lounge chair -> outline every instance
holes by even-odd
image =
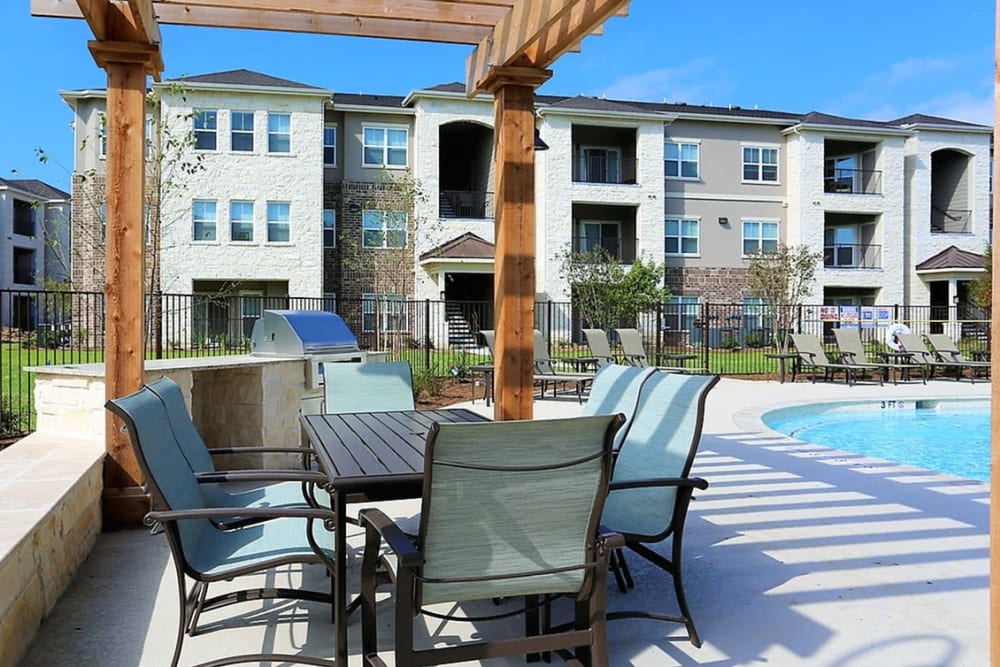
[[[607,332],[602,329],[582,329],[586,341],[589,349],[590,357],[596,360],[599,367],[609,364],[613,364],[617,361],[611,350]]]
[[[408,361],[394,362],[348,363],[322,363],[324,379],[324,412],[328,414],[415,409],[411,368]]]
[[[956,361],[951,361],[940,358],[929,349],[922,336],[917,334],[906,334],[900,333],[895,336],[902,346],[902,350],[911,356],[912,362],[926,367],[928,376],[933,378],[937,370],[941,369],[946,375],[949,370],[954,371],[956,381],[961,379],[964,365]]]
[[[627,366],[615,364],[609,364],[600,368],[594,377],[589,394],[582,411],[585,416],[621,413],[625,418],[625,425],[616,435],[614,446],[616,453],[620,446],[637,406],[640,389],[645,380],[655,372],[655,368]]]
[[[607,493],[612,441],[623,420],[621,415],[467,424],[435,424],[428,435],[424,463],[424,482],[418,535],[407,535],[378,509],[362,509],[358,518],[367,531],[361,572],[362,652],[369,667],[386,665],[379,653],[378,628],[375,591],[380,584],[394,583],[394,665],[433,665],[570,649],[578,661],[571,664],[608,665],[605,619],[606,580],[609,554],[624,543],[619,535],[602,535],[597,528]],[[492,599],[525,600],[525,637],[488,639],[487,618],[475,629],[479,641],[458,642],[449,637],[447,646],[417,649],[414,644],[414,618],[419,615],[456,620],[462,602]],[[566,595],[575,597],[575,620],[567,630],[548,626],[539,634],[537,598]],[[447,608],[428,611],[426,606],[447,603]],[[390,553],[381,553],[383,541]]]
[[[988,361],[977,361],[969,359],[963,355],[952,338],[944,334],[927,334],[927,340],[940,360],[954,362],[959,364],[968,369],[973,382],[977,373],[982,372],[988,378],[992,364]]]
[[[682,578],[682,551],[683,533],[687,510],[695,488],[704,490],[709,484],[704,480],[689,475],[700,440],[707,395],[720,377],[655,373],[642,384],[635,413],[616,459],[610,490],[601,523],[607,530],[622,534],[629,549],[671,574],[680,614],[672,615],[647,610],[608,613],[608,619],[631,618],[651,618],[683,623],[686,627],[692,644],[700,647],[701,642],[685,597]],[[614,561],[630,588],[634,584],[623,559],[616,556]],[[670,538],[671,542],[670,558],[649,547]]]
[[[853,364],[830,361],[818,337],[812,334],[796,333],[790,333],[798,358],[798,363],[801,370],[810,370],[812,382],[815,383],[817,372],[821,370],[824,376],[824,381],[831,381],[837,372],[842,372],[848,385],[853,385],[857,377],[863,375],[866,370],[871,370]]]
[[[325,482],[325,477],[320,473],[306,469],[312,449],[307,447],[240,447],[208,448],[191,419],[180,386],[169,378],[163,377],[146,385],[146,389],[158,397],[164,405],[171,436],[177,444],[183,457],[199,483],[199,487],[207,505],[215,507],[277,507],[317,505],[317,494],[326,495],[317,489],[315,484]],[[260,468],[219,471],[214,464],[213,455],[248,455],[257,456],[268,454],[290,454],[304,457],[303,469],[264,469]],[[230,517],[213,519],[219,527],[234,528],[257,522],[253,517]],[[329,498],[324,498],[324,505],[329,505]]]
[[[593,380],[594,374],[579,374],[557,373],[554,369],[549,357],[545,340],[540,331],[534,330],[533,350],[534,362],[533,382],[541,386],[541,398],[545,398],[545,392],[549,384],[553,384],[553,393],[554,395],[560,382],[570,382],[575,384],[578,400],[582,403],[584,388]],[[491,330],[480,330],[491,356],[495,358],[495,331]],[[540,359],[543,366],[547,364],[546,372],[540,372]]]
[[[858,329],[837,329],[833,330],[842,362],[846,364],[854,364],[861,368],[880,372],[883,380],[892,372],[893,385],[897,384],[899,377],[905,375],[908,379],[914,371],[919,372],[921,380],[926,383],[924,368],[918,364],[902,361],[873,362],[868,359]]]
[[[622,358],[631,365],[640,367],[653,366],[662,371],[668,372],[691,373],[708,373],[706,368],[691,368],[681,365],[680,366],[659,364],[660,359],[655,359],[651,364],[644,347],[641,334],[638,329],[630,328],[614,329],[622,349]],[[682,357],[687,356],[693,358],[697,355],[678,355]]]
[[[272,507],[241,508],[208,506],[198,482],[183,455],[163,402],[157,394],[144,387],[133,394],[108,401],[105,407],[124,422],[148,489],[158,509],[146,515],[147,524],[163,526],[175,567],[179,598],[179,615],[174,653],[170,665],[176,666],[180,658],[185,634],[196,635],[201,612],[244,602],[275,598],[318,601],[333,605],[332,591],[267,587],[235,591],[209,599],[208,590],[210,583],[269,572],[281,566],[317,564],[326,568],[332,578],[336,576],[333,550],[319,544],[333,542],[325,526],[334,524],[335,516],[332,510],[312,507],[294,508]],[[216,660],[210,664],[304,662],[301,655],[279,656],[262,652]],[[261,522],[236,530],[221,530],[209,520],[216,517],[255,518]],[[309,658],[310,664],[336,664],[317,658]],[[188,591],[187,578],[195,581]]]

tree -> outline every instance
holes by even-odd
[[[818,263],[823,254],[810,251],[807,246],[789,246],[781,243],[771,252],[760,252],[751,256],[747,276],[747,285],[751,296],[761,298],[766,308],[765,316],[769,319],[776,334],[777,347],[783,354],[787,348],[787,338],[793,327],[798,310],[814,282]]]
[[[581,319],[590,327],[607,330],[625,323],[635,327],[640,313],[652,311],[670,297],[670,290],[663,285],[664,267],[650,260],[637,259],[628,271],[603,247],[598,246],[586,252],[567,252],[562,259],[562,274],[572,288],[574,306],[578,309]]]
[[[971,283],[969,290],[969,295],[976,306],[983,310],[987,319],[990,319],[992,306],[992,246],[988,245],[985,250],[984,255],[984,267],[985,273],[979,278]]]

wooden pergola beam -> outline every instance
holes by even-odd
[[[470,96],[489,88],[491,72],[496,68],[524,65],[535,68],[545,68],[579,43],[609,18],[628,8],[628,0],[552,0],[548,2],[538,2],[531,0],[518,0],[509,13],[482,40],[467,60],[466,92]]]

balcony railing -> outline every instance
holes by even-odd
[[[944,209],[936,206],[932,206],[930,221],[932,233],[967,233],[971,232],[971,211],[959,209]]]
[[[878,170],[865,170],[836,168],[831,175],[824,176],[824,191],[828,193],[857,194],[881,194],[881,186],[882,172]]]
[[[836,244],[824,246],[824,266],[828,268],[845,269],[874,269],[881,268],[881,246],[869,244]]]
[[[619,158],[589,154],[585,155],[574,154],[573,159],[572,178],[574,182],[608,184],[636,184],[636,158]]]
[[[447,218],[494,219],[494,196],[492,192],[482,191],[464,191],[444,190],[440,192],[439,207],[439,217]]]
[[[610,237],[598,239],[591,236],[577,236],[572,238],[572,251],[575,253],[589,252],[599,247],[604,249],[613,258],[620,262],[632,262],[636,259],[634,251],[624,249],[625,245],[622,239]],[[633,248],[637,245],[633,241],[630,246]]]

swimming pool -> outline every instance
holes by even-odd
[[[990,401],[986,399],[968,400],[876,400],[842,403],[818,404],[778,409],[764,414],[761,419],[771,429],[802,441],[907,464],[986,482],[990,475]]]

